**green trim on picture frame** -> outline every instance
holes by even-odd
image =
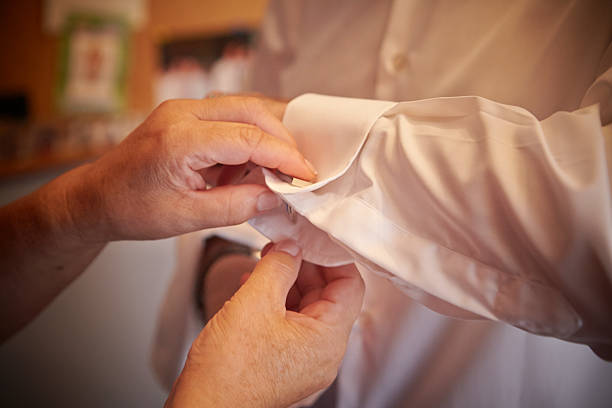
[[[129,25],[125,20],[119,17],[92,15],[79,13],[70,15],[67,19],[60,38],[58,76],[55,91],[56,106],[60,111],[65,113],[86,112],[118,112],[123,110],[126,105],[126,88],[127,70],[129,51]],[[120,37],[119,60],[117,70],[117,79],[114,86],[116,91],[117,99],[114,108],[110,110],[90,109],[93,107],[79,107],[69,106],[65,100],[65,93],[68,77],[68,70],[70,46],[70,41],[75,28],[81,24],[85,24],[90,27],[96,28],[111,25],[115,26],[119,29]]]

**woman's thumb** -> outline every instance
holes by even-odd
[[[260,304],[264,302],[274,310],[285,311],[285,306],[287,295],[290,289],[295,282],[301,265],[302,257],[300,247],[292,240],[285,240],[273,245],[263,258],[257,264],[247,281],[240,289],[237,295],[248,297],[256,301]]]

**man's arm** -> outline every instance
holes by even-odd
[[[267,167],[304,179],[314,179],[315,173],[296,148],[292,138],[274,114],[258,98],[240,97],[224,97],[198,101],[182,100],[163,103],[121,144],[95,162],[74,169],[33,193],[0,209],[0,341],[4,340],[31,320],[64,288],[81,273],[109,241],[127,239],[158,239],[209,227],[236,224],[281,204],[281,200],[264,186],[255,184],[229,185],[212,188],[219,174],[217,164],[240,165],[248,162]]]
[[[431,309],[448,311],[448,304],[534,332],[590,345],[602,357],[612,342],[612,326],[609,318],[612,307],[612,256],[610,166],[612,155],[612,128],[594,105],[574,112],[559,112],[541,121],[521,108],[474,97],[438,98],[400,103],[380,114],[377,101],[310,95],[303,95],[289,103],[283,121],[295,137],[299,147],[320,169],[319,182],[305,187],[283,183],[270,175],[268,182],[272,189],[282,194],[297,214],[304,214],[312,224],[352,250],[356,259],[380,273],[385,274]],[[314,232],[295,229],[310,227],[306,222],[289,223],[293,236],[312,237]],[[327,258],[304,248],[310,261],[324,263]],[[273,231],[265,230],[265,235],[278,240]],[[345,166],[337,166],[341,157],[347,158]],[[254,223],[262,228],[265,216]]]

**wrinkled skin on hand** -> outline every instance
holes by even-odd
[[[217,186],[220,170],[250,164],[271,168],[309,181],[315,177],[314,171],[296,148],[294,141],[277,116],[282,110],[282,105],[274,105],[274,113],[268,108],[269,104],[255,97],[228,96],[201,100],[175,100],[164,102],[135,130],[117,147],[93,164],[89,170],[92,184],[97,188],[88,195],[89,204],[102,207],[107,227],[106,240],[131,239],[156,239],[210,227],[237,224],[281,203],[265,186],[256,184],[224,185]]]
[[[285,407],[324,388],[333,382],[345,350],[351,328],[360,311],[364,292],[364,284],[354,265],[331,268],[321,267],[301,261],[301,251],[291,240],[274,245],[258,264],[241,288],[208,323],[193,344],[183,371],[175,383],[167,403],[167,407],[239,407]]]

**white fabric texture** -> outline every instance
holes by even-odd
[[[559,113],[541,122],[525,110],[474,97],[443,98],[398,104],[305,94],[289,103],[284,123],[314,166],[322,169],[319,182],[307,187],[292,186],[267,171],[267,184],[310,222],[295,223],[276,214],[262,215],[250,223],[275,241],[293,235],[304,248],[307,261],[327,265],[355,261],[385,276],[435,311],[439,299],[483,317],[497,319],[535,333],[594,343],[612,343],[612,292],[608,283],[612,272],[612,209],[610,197],[610,172],[606,153],[611,142],[602,132],[597,106],[570,113]],[[318,227],[349,252],[341,259],[342,249],[322,239]],[[352,157],[351,164],[333,165],[339,157]],[[336,139],[350,139],[355,143],[329,142]]]

